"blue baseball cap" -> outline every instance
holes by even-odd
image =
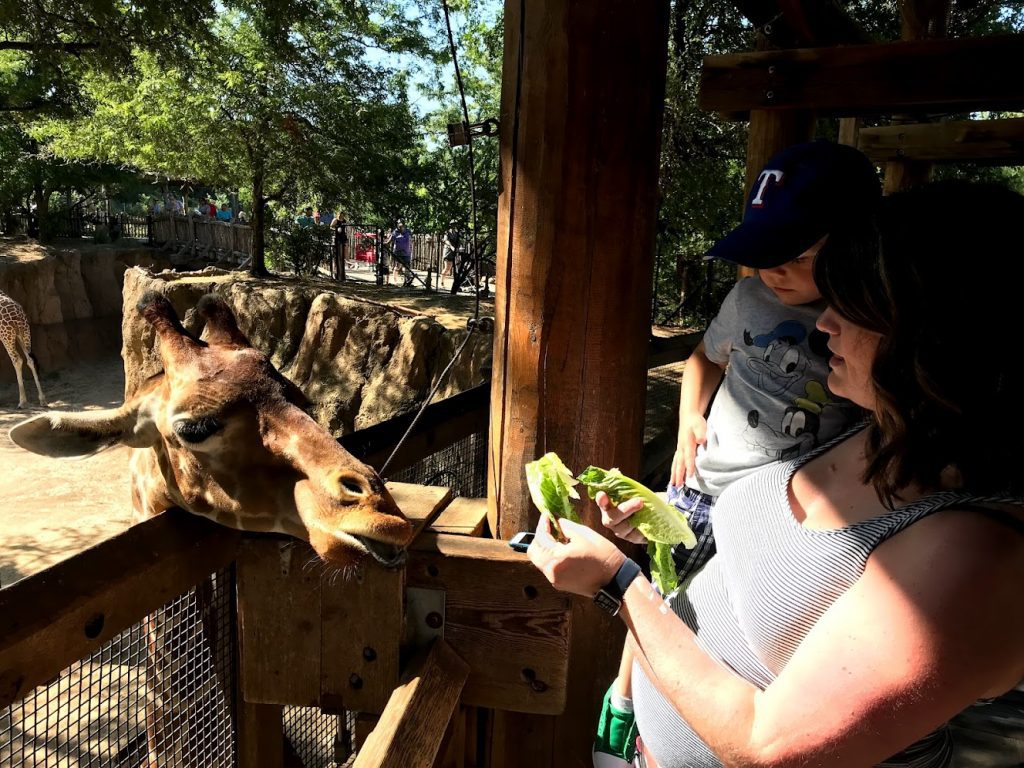
[[[842,226],[864,220],[875,210],[881,197],[880,182],[874,165],[863,153],[852,147],[825,141],[816,141],[789,147],[772,157],[756,179],[748,197],[743,222],[708,251],[706,259],[720,259],[751,268],[764,269],[780,266],[802,254],[828,233]]]

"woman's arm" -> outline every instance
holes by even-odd
[[[862,578],[826,612],[773,683],[763,693],[708,656],[696,643],[693,635],[641,577],[627,590],[622,615],[629,627],[631,642],[653,683],[727,766],[869,766],[885,759],[934,729],[979,697],[1004,692],[1024,675],[1024,620],[1020,616],[1017,584],[1024,569],[1024,543],[1018,535],[1008,536],[1002,526],[970,513],[942,513],[919,523],[876,549]],[[563,527],[572,540],[568,546],[553,543],[552,561],[540,565],[556,587],[592,594],[615,560],[600,552],[602,545],[571,525]],[[589,547],[598,551],[586,555],[587,567],[573,562]]]

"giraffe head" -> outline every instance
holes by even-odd
[[[386,567],[401,566],[412,530],[376,472],[356,459],[301,409],[305,397],[242,335],[228,306],[212,294],[201,299],[196,310],[206,320],[205,341],[194,338],[182,326],[168,299],[152,291],[144,296],[137,307],[156,332],[163,369],[118,409],[74,413],[48,412],[18,424],[10,430],[13,442],[30,451],[56,457],[85,456],[117,443],[139,449],[133,457],[133,504],[146,517],[174,505],[240,530],[284,532],[308,541],[323,559],[344,568],[370,557]]]

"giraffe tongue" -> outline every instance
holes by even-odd
[[[407,552],[403,549],[399,549],[392,545],[372,540],[366,537],[358,536],[356,538],[363,544],[371,555],[382,567],[394,570],[404,566],[407,558]]]

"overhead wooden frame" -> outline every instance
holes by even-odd
[[[1024,107],[1024,79],[1015,76],[1024,52],[1024,34],[988,37],[898,42],[830,48],[811,48],[718,55],[704,58],[698,100],[700,108],[725,114],[739,120],[750,110],[785,110],[802,109],[835,116],[906,111],[963,112]]]
[[[958,162],[973,162],[1002,165],[1024,165],[1024,117],[991,120],[971,120],[866,128],[861,129],[858,136],[858,148],[876,163],[903,160],[949,163]]]

